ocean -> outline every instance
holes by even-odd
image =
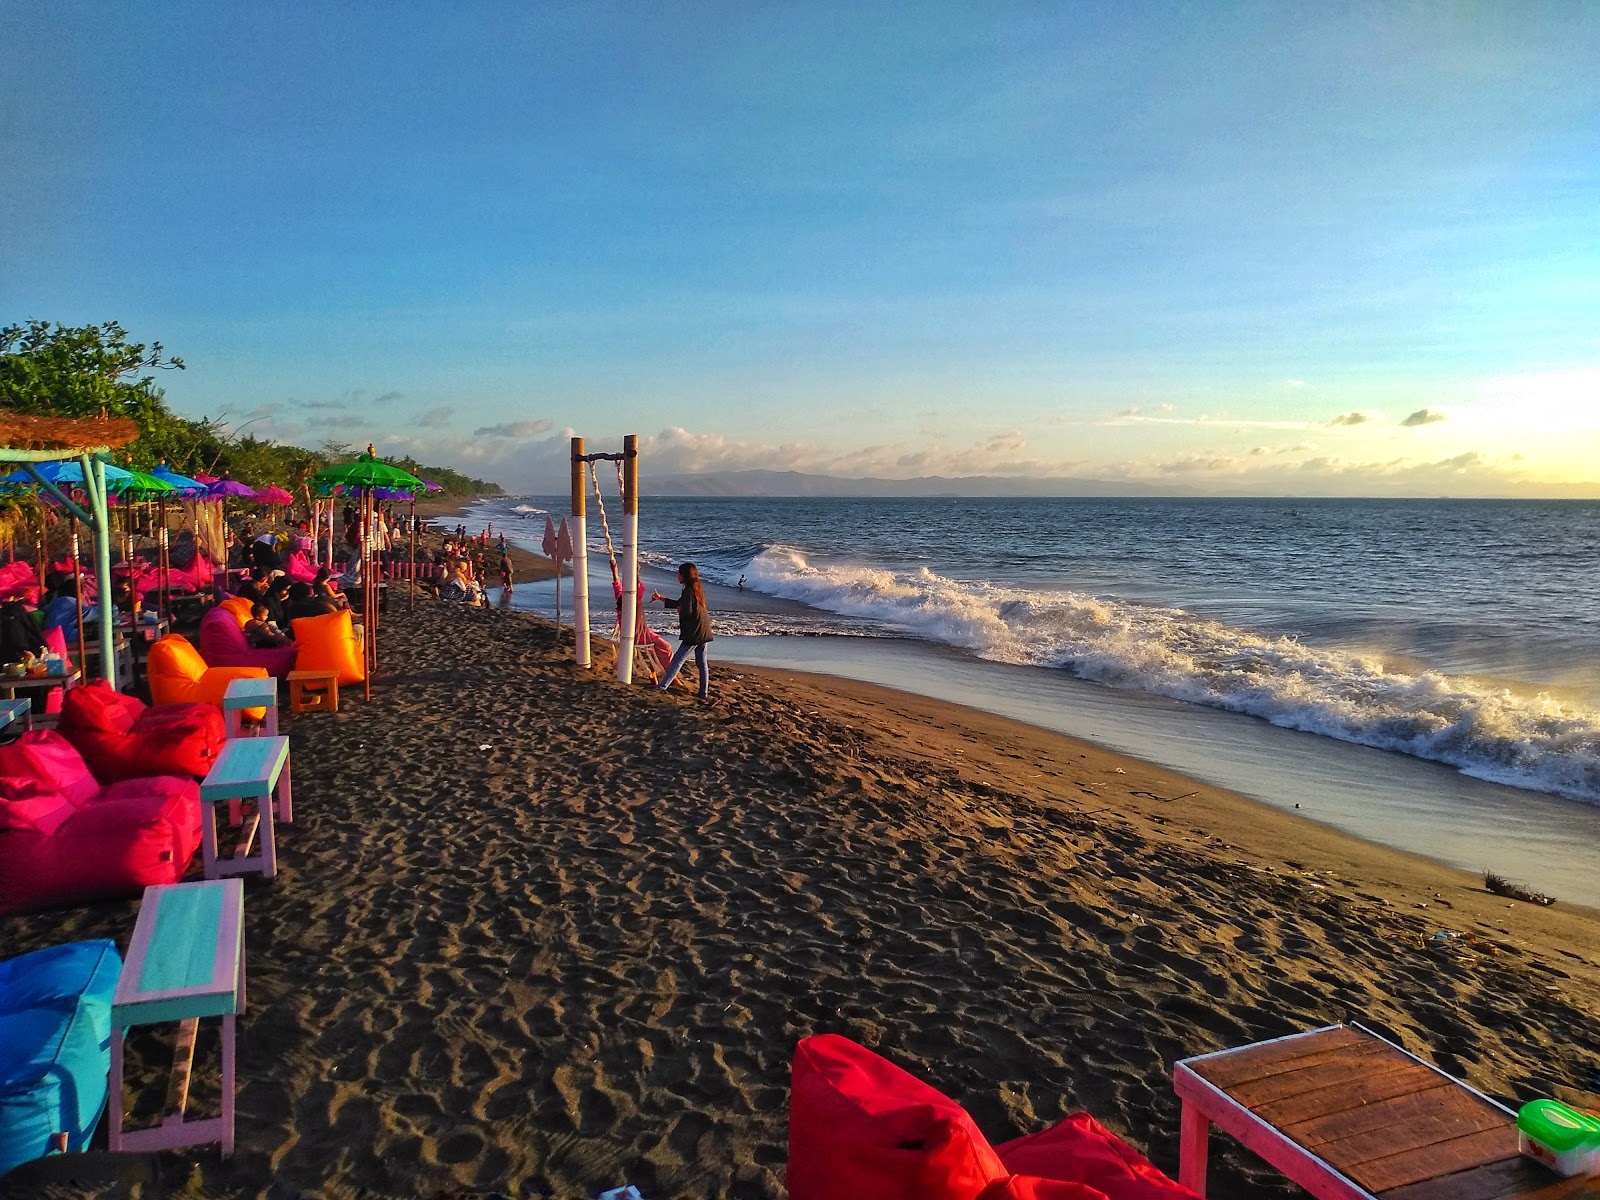
[[[949,499],[645,498],[639,534],[647,579],[665,589],[678,560],[700,565],[719,633],[713,658],[835,673],[932,694],[1087,737],[1386,842],[1473,869],[1513,870],[1565,897],[1600,906],[1600,503],[1583,501],[1136,499]],[[479,502],[466,523],[493,527],[537,550],[546,513],[564,514],[565,498],[512,497]],[[554,585],[516,588],[515,606],[553,611]],[[601,523],[590,499],[590,538],[599,581],[608,582]],[[608,586],[594,602],[596,632],[609,632],[613,609]],[[609,515],[620,537],[620,504],[612,490]],[[657,611],[651,620],[670,634],[673,618]]]

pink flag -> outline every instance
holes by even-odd
[[[542,543],[542,547],[547,558],[556,561],[558,544],[556,531],[552,518],[547,515]]]

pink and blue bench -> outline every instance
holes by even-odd
[[[236,1019],[245,1009],[245,972],[242,935],[243,881],[233,879],[147,887],[125,963],[112,1000],[108,1146],[111,1151],[146,1152],[219,1141],[225,1158],[234,1145]],[[124,1035],[135,1026],[178,1023],[173,1064],[162,1119],[153,1127],[125,1129],[122,1095]],[[219,1116],[195,1120],[185,1118],[198,1021],[221,1018],[221,1092]]]
[[[292,792],[288,738],[280,736],[228,739],[200,786],[202,829],[202,855],[205,877],[209,879],[254,872],[271,879],[277,871],[275,820],[293,823]],[[228,801],[231,824],[245,822],[231,859],[219,858],[215,804]],[[244,801],[255,801],[255,812],[244,822],[242,809]],[[260,837],[260,852],[252,855],[250,851],[258,830]]]

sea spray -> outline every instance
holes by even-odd
[[[764,592],[846,616],[875,620],[894,630],[954,646],[994,661],[1065,669],[1080,678],[1259,717],[1280,726],[1449,764],[1474,777],[1600,804],[1600,713],[1543,695],[1522,695],[1484,681],[1429,671],[1393,671],[1378,657],[1306,645],[1290,637],[1259,634],[1177,609],[1077,593],[1028,591],[993,583],[946,578],[924,567],[908,570],[845,564],[816,565],[800,550],[777,545],[756,555],[743,570],[751,584]]]

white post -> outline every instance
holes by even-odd
[[[592,665],[589,622],[589,602],[587,556],[584,439],[575,436],[571,441],[571,512],[569,529],[573,547],[573,584],[575,663],[579,668],[590,669]]]
[[[624,437],[623,463],[624,552],[621,621],[617,651],[617,679],[624,683],[631,683],[638,612],[638,494],[637,434]]]

